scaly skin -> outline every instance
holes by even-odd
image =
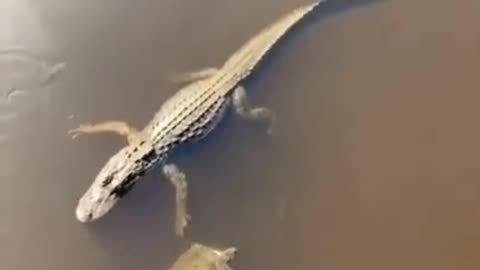
[[[271,134],[274,117],[273,111],[263,107],[254,108],[250,106],[245,90],[241,84],[269,51],[290,29],[323,1],[321,0],[297,9],[282,18],[251,39],[227,60],[221,68],[210,67],[196,72],[175,75],[175,82],[189,83],[164,103],[147,126],[142,130],[138,130],[121,121],[111,121],[92,125],[86,124],[68,132],[75,137],[81,134],[92,134],[102,132],[113,132],[125,137],[128,143],[107,162],[85,194],[80,198],[76,211],[77,219],[82,222],[93,221],[105,215],[116,203],[120,198],[127,194],[143,175],[154,166],[163,166],[163,173],[176,188],[176,201],[177,205],[175,231],[177,235],[182,236],[189,219],[186,205],[187,195],[187,184],[185,175],[173,164],[167,164],[169,154],[180,145],[200,140],[209,134],[222,119],[227,108],[232,106],[238,115],[249,120],[262,120],[270,123],[269,132]]]

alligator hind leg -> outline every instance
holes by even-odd
[[[139,131],[134,128],[130,126],[125,122],[121,121],[108,121],[95,124],[82,124],[77,128],[69,130],[68,132],[72,137],[74,139],[83,134],[92,134],[99,133],[112,132],[120,135],[127,138],[127,139],[130,144],[137,140],[140,136],[139,135]]]
[[[203,79],[205,79],[212,76],[219,71],[217,70],[219,69],[212,67],[209,67],[193,72],[180,72],[174,73],[169,76],[171,81],[175,82],[176,83],[187,83]]]
[[[248,120],[255,121],[268,121],[268,126],[267,133],[270,134],[273,132],[273,127],[275,119],[275,115],[273,111],[267,108],[263,107],[252,107],[249,102],[246,92],[245,88],[242,86],[238,86],[233,93],[233,105],[236,112],[238,114],[242,117]]]
[[[164,174],[174,186],[176,191],[176,207],[175,228],[175,232],[177,236],[183,237],[185,228],[188,224],[188,222],[191,218],[187,210],[187,183],[185,174],[180,171],[176,165],[172,164],[167,164],[163,166],[163,172]]]

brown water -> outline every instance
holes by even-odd
[[[270,140],[261,128],[230,117],[212,137],[179,157],[177,163],[187,174],[190,181],[190,209],[193,219],[187,232],[188,240],[219,247],[237,246],[240,254],[231,264],[234,269],[317,270],[480,269],[480,142],[480,91],[480,2],[472,0],[393,0],[364,5],[354,0],[332,0],[317,16],[302,27],[248,86],[254,104],[266,104],[277,112],[279,120],[275,133]],[[308,1],[266,0],[221,1],[209,0],[118,1],[0,0],[0,46],[21,45],[39,53],[52,63],[65,62],[68,66],[50,89],[30,90],[31,95],[18,100],[21,107],[3,107],[2,112],[20,110],[22,116],[15,121],[1,122],[0,159],[0,270],[166,269],[189,244],[173,236],[174,193],[168,182],[156,171],[146,178],[101,221],[86,225],[75,221],[74,211],[77,201],[107,158],[124,142],[116,136],[98,135],[71,142],[65,131],[82,123],[122,118],[138,127],[144,125],[165,99],[177,90],[165,77],[169,72],[194,70],[202,67],[219,65],[249,37],[277,18]]]

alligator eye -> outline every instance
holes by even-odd
[[[113,173],[112,175],[109,175],[102,183],[102,187],[106,187],[107,186],[113,181],[114,177]]]

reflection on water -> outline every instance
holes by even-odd
[[[46,60],[64,58],[68,62],[69,76],[62,76],[43,114],[31,113],[12,129],[3,126],[1,136],[16,137],[17,131],[31,134],[14,144],[9,142],[0,144],[0,214],[0,269],[167,269],[192,241],[215,247],[237,246],[240,254],[231,264],[233,269],[436,269],[478,269],[480,241],[479,122],[478,90],[480,69],[478,1],[389,0],[356,9],[354,0],[331,0],[320,17],[302,29],[292,40],[247,87],[254,103],[275,109],[279,120],[272,138],[233,116],[210,138],[178,157],[178,163],[190,180],[192,222],[188,232],[188,241],[181,241],[172,234],[174,192],[158,171],[152,173],[103,220],[87,226],[76,221],[74,211],[78,197],[90,184],[101,165],[123,142],[107,134],[73,143],[65,132],[79,122],[121,119],[141,128],[164,100],[177,90],[164,76],[173,71],[186,71],[219,64],[245,40],[282,14],[309,1],[252,0],[238,1],[66,1],[52,0],[36,1],[0,0],[0,40],[15,39],[15,44],[5,43],[0,47],[23,46],[39,54],[50,66],[63,62]],[[30,99],[18,96],[13,99],[15,105]],[[9,81],[21,76],[11,70]],[[26,23],[6,23],[13,18]]]
[[[20,131],[12,126],[14,120],[19,121],[19,118],[27,116],[40,111],[50,105],[52,84],[61,72],[66,67],[66,63],[61,63],[50,65],[42,59],[32,54],[29,50],[21,48],[6,48],[0,50],[0,72],[2,76],[0,79],[0,127],[2,133],[7,132],[14,137],[21,137]]]
[[[39,49],[44,49],[50,46],[49,37],[41,20],[32,8],[31,0],[0,0],[0,43],[1,47],[9,46],[22,45]]]
[[[27,117],[31,118],[40,112],[44,111],[46,107],[51,105],[51,94],[49,90],[53,77],[66,66],[62,63],[51,66],[46,60],[44,55],[53,48],[47,31],[28,0],[0,0],[0,7],[0,124],[0,133],[4,138],[19,139],[30,135],[34,130],[28,128],[28,124],[22,123],[22,118]]]

